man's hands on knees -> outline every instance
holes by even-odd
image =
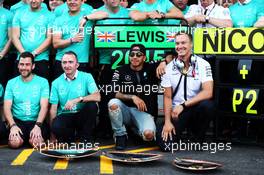
[[[15,125],[10,128],[9,141],[11,141],[22,140],[22,139],[20,135],[20,134],[23,135],[23,134],[20,128],[16,125]]]
[[[163,141],[165,141],[165,143],[168,139],[168,136],[171,141],[173,137],[173,134],[176,135],[176,131],[174,126],[169,120],[167,123],[166,121],[163,127],[162,134]]]
[[[141,112],[147,111],[147,108],[145,102],[140,98],[135,95],[133,95],[132,98],[133,102],[137,107],[139,111],[143,111]]]
[[[71,99],[73,100],[68,100],[64,107],[65,110],[73,110],[73,108],[75,108],[78,102],[77,99]]]
[[[33,129],[31,130],[30,135],[30,141],[31,139],[32,143],[37,143],[35,144],[43,142],[44,139],[43,138],[41,132],[41,128],[39,126],[35,125]]]

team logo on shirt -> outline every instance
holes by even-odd
[[[6,16],[4,15],[3,14],[0,18],[0,24],[4,25],[7,24]]]
[[[114,42],[116,40],[116,36],[115,32],[101,32],[99,31],[95,34],[97,34],[97,41],[100,42]]]
[[[131,81],[131,76],[129,75],[125,75],[125,80],[127,81]]]
[[[38,97],[39,92],[38,88],[39,89],[37,85],[34,85],[32,88],[32,97],[35,97],[33,98]]]

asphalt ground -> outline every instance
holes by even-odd
[[[231,150],[209,150],[205,151],[185,150],[177,150],[179,151],[165,153],[160,151],[154,144],[146,144],[130,139],[127,151],[136,152],[146,152],[162,154],[163,158],[157,161],[145,163],[136,163],[132,164],[115,162],[108,159],[101,155],[100,151],[94,156],[78,159],[69,160],[52,158],[41,155],[36,151],[29,147],[25,147],[18,149],[10,149],[5,145],[0,145],[0,174],[18,174],[16,175],[25,174],[121,174],[151,175],[184,174],[230,174],[248,175],[257,174],[262,175],[264,171],[264,148],[259,146],[237,145],[231,144]],[[223,164],[223,167],[212,171],[198,172],[182,170],[177,168],[172,165],[172,162],[175,157],[212,161]],[[101,151],[106,151],[115,149],[113,142],[110,138],[109,140],[103,140],[99,141]]]

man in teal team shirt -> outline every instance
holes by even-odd
[[[93,78],[91,74],[77,70],[79,65],[77,56],[74,52],[70,51],[64,54],[62,59],[62,63],[61,65],[64,71],[62,75],[52,82],[50,101],[51,105],[50,114],[51,138],[51,141],[55,141],[56,138],[60,142],[65,142],[69,143],[74,142],[77,138],[82,143],[92,143],[93,130],[95,126],[96,120],[96,116],[98,109],[96,103],[100,101],[100,94]]]
[[[233,23],[233,27],[253,27],[256,22],[262,17],[260,16],[264,16],[263,3],[264,2],[259,2],[259,3],[255,0],[238,0],[238,2],[233,5],[229,7]]]
[[[3,110],[2,106],[3,104],[3,100],[4,90],[2,85],[0,83],[0,141],[4,138],[6,137],[7,133],[7,129],[4,122],[2,120],[3,114]]]
[[[12,20],[13,16],[11,12],[3,7],[3,4],[4,0],[0,0],[0,35],[1,33],[0,42],[0,83],[5,84],[8,78],[7,74],[8,68],[8,61],[7,55],[11,45],[11,30]]]
[[[49,0],[49,5],[50,11],[54,12],[57,7],[63,4],[63,0]]]
[[[42,0],[30,0],[30,5],[28,9],[18,11],[15,15],[13,21],[12,36],[13,42],[19,53],[27,51],[31,52],[35,58],[35,68],[34,73],[45,78],[49,79],[49,68],[48,64],[49,56],[49,47],[51,43],[51,24],[54,19],[53,14],[47,10],[41,7]]]
[[[183,15],[185,15],[189,9],[189,8],[188,4],[187,6],[188,0],[172,0],[173,4],[182,11]],[[176,20],[170,19],[168,21],[169,24],[180,24],[180,20]]]
[[[110,50],[105,50],[101,49],[103,50],[99,50],[99,60],[100,70],[99,83],[102,88],[104,84],[105,85],[110,84],[112,79],[113,71],[111,67],[111,63],[112,51]],[[108,95],[107,97],[103,92],[101,93],[102,99],[100,103],[99,102],[100,108],[99,121],[97,136],[102,137],[112,137],[111,131],[112,132],[111,124],[108,115],[107,103],[110,100]],[[105,0],[105,5],[97,9],[96,11],[103,11],[107,13],[109,18],[129,18],[129,11],[125,8],[120,5],[120,0]],[[118,19],[114,20],[110,19],[108,19],[97,21],[97,24],[122,24],[124,25],[132,21],[123,19],[125,20]],[[106,128],[103,131],[102,128]]]
[[[162,24],[166,24],[168,23],[167,20],[163,20],[166,18],[183,18],[183,15],[181,11],[177,8],[168,0],[144,0],[139,3],[135,3],[131,8],[130,17],[135,21],[144,21],[147,19],[153,19],[145,22],[143,23],[148,24],[157,24],[161,23]]]
[[[18,68],[20,75],[8,81],[5,92],[4,101],[4,114],[10,128],[9,141],[9,146],[12,148],[19,148],[23,143],[28,141],[34,147],[39,145],[44,142],[45,139],[47,139],[48,135],[44,122],[46,116],[48,111],[49,85],[47,80],[32,73],[35,66],[34,61],[34,56],[29,52],[24,52],[20,54]]]
[[[73,51],[77,54],[80,65],[79,70],[87,72],[89,71],[89,67],[88,63],[89,61],[90,39],[91,33],[92,27],[91,29],[92,24],[91,20],[101,19],[105,17],[105,13],[99,12],[91,14],[91,10],[81,11],[81,5],[83,4],[83,0],[67,0],[67,6],[68,4],[69,11],[62,16],[56,18],[53,28],[53,45],[55,49],[57,49],[56,59],[54,67],[54,77],[56,78],[61,75],[63,71],[61,67],[61,60],[63,55],[68,51]],[[86,22],[84,26],[82,21]],[[87,22],[85,21],[90,20]],[[85,15],[85,20],[84,18]]]
[[[22,10],[27,8],[30,1],[31,0],[21,0],[21,1],[12,6],[11,6],[10,10],[14,15],[17,11]],[[44,3],[41,3],[41,7],[45,9],[47,9],[47,5]],[[41,1],[43,2],[43,0]]]
[[[66,2],[65,3],[57,7],[54,11],[55,16],[58,17],[64,15],[66,13],[68,13],[69,9],[69,8]],[[87,12],[88,10],[88,12],[93,10],[93,8],[89,5],[85,3],[86,1],[87,0],[82,0],[82,3],[80,11]]]

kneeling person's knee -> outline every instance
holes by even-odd
[[[154,132],[150,130],[145,130],[147,131],[144,131],[143,135],[143,139],[146,141],[150,141],[154,139]]]

